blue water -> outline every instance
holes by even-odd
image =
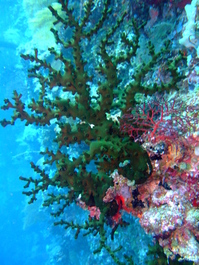
[[[31,175],[29,162],[24,159],[23,155],[18,155],[26,151],[26,147],[19,146],[16,141],[20,136],[23,131],[23,125],[19,123],[14,127],[9,126],[5,128],[0,127],[0,170],[1,174],[0,189],[0,221],[1,219],[0,226],[1,237],[0,246],[0,264],[5,265],[14,264],[12,265],[23,264],[44,264],[48,258],[48,255],[45,249],[47,241],[47,218],[45,223],[44,220],[38,225],[36,223],[29,228],[25,229],[24,224],[26,213],[26,198],[21,193],[23,185],[19,179],[20,174]],[[11,27],[20,27],[20,34],[23,34],[22,30],[25,25],[20,22],[16,22],[19,17],[16,12],[19,6],[15,5],[15,1],[0,1],[0,8],[1,17],[0,26],[1,30],[0,49],[0,87],[1,91],[0,98],[1,106],[3,103],[3,98],[11,96],[14,89],[25,89],[23,82],[23,71],[16,68],[19,58],[19,57],[16,53],[17,42],[15,47],[10,45],[13,43],[4,39],[3,33]],[[0,117],[5,117],[5,114],[1,110]],[[32,251],[37,248],[41,251]]]
[[[9,126],[5,128],[0,127],[0,203],[0,232],[1,236],[0,245],[0,265],[53,264],[55,258],[50,253],[54,246],[59,246],[59,241],[61,237],[58,234],[60,229],[58,227],[55,232],[51,222],[49,222],[49,215],[44,212],[39,213],[39,203],[27,207],[27,202],[26,197],[22,194],[23,184],[19,179],[19,175],[28,176],[32,174],[28,160],[24,158],[27,151],[27,144],[22,145],[17,142],[23,134],[24,125],[17,122],[15,127]],[[4,33],[10,28],[19,29],[18,33],[24,41],[24,33],[26,26],[20,5],[16,4],[16,1],[6,1],[0,0],[0,11],[1,15],[0,26],[1,33],[0,46],[0,105],[3,105],[3,99],[11,96],[14,89],[21,91],[25,91],[25,78],[26,72],[18,67],[20,60],[19,56],[16,52],[16,47],[20,44],[18,39],[8,40],[4,38]],[[0,115],[1,119],[9,115],[1,110]],[[38,148],[32,144],[31,149]],[[53,238],[53,232],[56,236]],[[57,261],[54,264],[59,264]],[[52,263],[50,261],[52,258]]]
[[[33,171],[30,167],[30,161],[38,161],[41,157],[39,154],[40,147],[38,142],[30,136],[24,136],[24,124],[21,122],[16,122],[15,126],[0,127],[0,232],[1,236],[0,245],[0,265],[8,265],[63,264],[68,265],[77,264],[114,264],[110,257],[107,258],[105,251],[99,255],[93,256],[92,251],[97,243],[98,238],[89,237],[85,238],[81,235],[78,240],[74,240],[74,233],[71,231],[66,231],[61,227],[53,227],[53,219],[50,215],[48,210],[41,207],[41,199],[33,204],[28,205],[28,199],[22,193],[24,183],[19,180],[19,176],[29,177],[33,175]],[[30,91],[27,91],[27,65],[21,61],[19,54],[17,52],[17,47],[28,40],[29,36],[24,33],[27,29],[27,21],[20,2],[5,0],[0,0],[0,28],[1,32],[0,43],[0,105],[3,105],[3,98],[12,98],[12,91],[16,89],[26,97]],[[131,219],[131,226],[123,233],[123,237],[118,237],[118,242],[122,241],[130,255],[137,254],[140,250],[145,251],[143,243],[146,239],[143,232],[139,226],[138,221],[132,218],[126,217]],[[74,206],[67,213],[71,218],[81,220],[86,213]],[[5,112],[0,110],[0,119],[9,117],[11,112]],[[142,264],[141,257],[141,253],[137,260],[137,264]],[[131,233],[131,239],[127,238],[129,233]]]

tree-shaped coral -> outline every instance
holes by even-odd
[[[135,71],[125,87],[122,87],[126,77],[122,78],[121,71],[122,67],[130,68],[139,46],[139,28],[134,19],[127,21],[126,12],[115,16],[112,9],[110,0],[104,0],[101,11],[94,5],[95,1],[89,0],[84,7],[84,11],[79,18],[70,1],[59,0],[62,7],[62,17],[51,5],[49,8],[56,20],[53,25],[60,24],[59,31],[55,27],[51,29],[57,44],[61,47],[60,51],[49,48],[50,57],[55,61],[59,61],[60,67],[55,69],[48,59],[43,59],[36,48],[33,54],[22,55],[22,58],[32,63],[29,72],[29,77],[34,78],[40,83],[40,90],[38,99],[32,99],[31,103],[27,105],[22,100],[22,95],[14,91],[13,104],[9,99],[5,99],[4,109],[14,109],[14,113],[10,121],[5,120],[1,121],[2,126],[13,125],[17,119],[26,121],[26,125],[34,123],[40,126],[49,125],[52,121],[56,120],[58,128],[55,140],[58,146],[57,151],[47,148],[42,154],[46,159],[44,163],[49,165],[56,164],[56,173],[52,176],[31,162],[31,166],[41,177],[36,179],[32,178],[20,177],[26,183],[25,187],[30,189],[23,192],[30,197],[30,203],[34,202],[39,192],[47,191],[48,197],[44,202],[44,206],[48,206],[56,202],[60,203],[60,210],[53,214],[58,217],[70,203],[75,202],[80,199],[89,207],[96,206],[100,211],[100,219],[93,219],[81,226],[62,219],[55,223],[74,228],[78,237],[80,229],[85,229],[94,234],[100,233],[101,239],[99,248],[96,252],[100,251],[103,247],[111,254],[117,264],[121,264],[105,243],[106,240],[104,226],[108,219],[117,213],[119,206],[116,201],[105,203],[103,199],[108,188],[113,184],[109,176],[115,169],[130,180],[134,180],[137,184],[145,181],[152,171],[151,164],[147,154],[139,145],[121,133],[118,118],[113,114],[119,110],[124,113],[135,104],[135,97],[136,93],[152,94],[157,91],[161,92],[176,88],[177,83],[181,78],[177,71],[177,63],[184,57],[180,54],[167,63],[167,71],[171,73],[168,83],[159,85],[155,84],[146,86],[143,77],[155,67],[156,63],[168,52],[169,42],[159,52],[155,53],[153,45],[149,42],[148,49],[150,60],[141,66]],[[68,154],[62,151],[62,147],[84,142],[88,147],[76,158],[70,159]],[[55,195],[47,190],[51,187],[68,189],[68,195]],[[91,48],[97,54],[94,63],[90,66],[89,54],[88,50],[92,45],[96,46]],[[127,28],[133,28],[134,32],[133,37],[128,35]],[[94,162],[95,170],[88,171],[87,166]],[[92,85],[96,87],[96,97],[92,96]],[[75,119],[75,126],[71,125],[67,118]],[[59,96],[55,97],[52,92],[59,89]],[[100,77],[98,81],[96,77],[98,73]]]

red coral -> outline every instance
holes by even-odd
[[[115,201],[118,206],[117,211],[114,215],[114,216],[111,217],[114,222],[113,225],[119,224],[122,219],[122,211],[124,211],[128,213],[130,213],[135,216],[138,216],[140,212],[140,208],[139,206],[136,210],[132,207],[133,195],[132,193],[135,188],[135,187],[132,182],[131,182],[126,178],[121,175],[119,175],[117,171],[114,171],[109,177],[113,178],[114,186],[110,187],[106,192],[106,194],[103,200],[106,203],[110,202]]]
[[[191,4],[191,0],[180,0],[182,1],[178,1],[177,6],[178,7],[182,9],[186,6],[184,5]]]
[[[159,141],[171,142],[178,141],[180,136],[184,135],[190,131],[195,129],[198,119],[197,115],[192,117],[190,114],[198,111],[198,106],[187,106],[182,102],[177,102],[174,100],[165,100],[165,98],[157,95],[151,98],[149,102],[137,105],[135,109],[130,109],[129,111],[130,113],[125,114],[121,117],[120,124],[121,131],[125,133],[125,132],[136,141],[146,141],[156,143]]]
[[[169,0],[171,1],[167,0],[148,0],[148,4],[158,6],[162,3],[166,3],[169,2],[173,5],[178,7],[182,9],[182,8],[186,7],[184,6],[191,3],[191,0]]]
[[[115,199],[117,203],[118,207],[117,213],[112,217],[113,220],[117,225],[121,219],[121,215],[120,211],[122,210],[124,205],[125,205],[125,201],[123,197],[119,195],[116,195]]]

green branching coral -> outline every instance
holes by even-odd
[[[167,62],[167,70],[170,74],[170,81],[166,84],[145,86],[142,78],[152,69],[160,58],[169,51],[169,42],[156,54],[153,45],[149,42],[148,49],[151,60],[137,69],[126,87],[122,87],[122,81],[117,70],[122,63],[126,63],[130,65],[139,47],[140,28],[134,19],[128,25],[134,29],[134,35],[131,40],[125,31],[121,32],[122,26],[126,20],[126,13],[124,12],[114,21],[113,17],[110,0],[103,0],[103,9],[97,22],[92,23],[90,19],[94,2],[90,0],[86,2],[85,9],[82,17],[77,18],[69,1],[59,0],[62,7],[62,18],[51,5],[49,9],[56,20],[53,25],[60,24],[61,31],[51,28],[57,43],[63,48],[59,51],[49,47],[50,56],[61,63],[62,67],[58,70],[54,69],[48,60],[41,58],[37,49],[34,50],[34,54],[21,55],[22,58],[31,62],[32,67],[29,71],[29,77],[37,79],[40,85],[40,92],[37,100],[33,99],[28,106],[22,100],[22,95],[14,91],[13,101],[6,99],[3,109],[14,109],[11,121],[5,120],[1,121],[1,126],[13,125],[17,119],[25,121],[25,125],[34,124],[39,126],[50,125],[51,121],[55,119],[60,129],[55,140],[58,146],[57,152],[48,148],[42,154],[46,159],[44,164],[56,164],[56,172],[53,177],[48,175],[45,171],[31,162],[31,167],[41,177],[37,179],[22,177],[19,178],[26,182],[25,188],[30,190],[22,192],[30,197],[30,203],[34,202],[39,192],[47,191],[50,186],[68,189],[68,194],[56,196],[49,192],[48,196],[43,205],[48,206],[56,202],[61,204],[60,210],[53,214],[56,218],[62,215],[63,210],[78,198],[85,202],[87,206],[96,206],[101,210],[100,220],[93,219],[81,226],[62,219],[54,223],[75,229],[77,237],[81,229],[93,234],[100,234],[101,239],[99,248],[96,252],[104,248],[108,251],[117,264],[123,264],[116,257],[114,253],[106,244],[105,225],[108,215],[114,214],[113,205],[102,201],[108,188],[113,184],[109,175],[117,168],[120,174],[137,183],[143,183],[152,171],[151,164],[147,154],[138,144],[131,141],[128,137],[121,134],[118,122],[114,122],[114,119],[107,119],[107,115],[111,116],[113,111],[118,109],[125,112],[135,104],[135,96],[137,92],[150,95],[157,91],[161,92],[168,91],[173,88],[177,89],[177,83],[181,78],[177,71],[177,64],[183,57],[181,53],[172,60]],[[86,44],[92,43],[95,38],[99,60],[96,69],[87,71],[87,64],[83,50]],[[83,142],[89,147],[79,157],[70,159],[68,154],[62,152],[62,147]],[[92,73],[99,73],[102,78],[96,83],[98,98],[94,100],[91,94],[91,84],[95,82],[95,77]],[[61,95],[67,92],[74,96],[74,100],[60,96],[49,99],[48,94],[53,92],[54,88],[60,89]],[[124,51],[117,54],[114,41],[119,38]],[[98,173],[88,172],[87,167],[93,161]],[[64,118],[72,118],[77,121],[75,128]],[[127,264],[133,264],[132,259],[126,256]],[[102,33],[104,25],[109,28],[106,32]],[[71,33],[69,39],[63,32]],[[125,166],[119,165],[128,160]],[[71,56],[66,57],[67,51]]]

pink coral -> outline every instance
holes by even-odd
[[[98,220],[100,219],[100,215],[101,213],[99,208],[95,206],[87,206],[85,202],[81,200],[81,197],[77,199],[76,202],[78,206],[85,210],[88,210],[90,212],[89,215],[92,218],[94,218]]]
[[[101,213],[99,208],[95,206],[89,206],[88,209],[90,212],[90,214],[89,214],[91,218],[96,218],[98,221],[100,219],[100,215]]]
[[[106,193],[105,198],[104,196],[103,201],[106,203],[111,202],[115,200],[118,206],[118,208],[117,213],[111,218],[114,222],[114,224],[118,224],[122,218],[122,211],[124,211],[132,214],[136,216],[139,215],[139,211],[140,207],[136,210],[132,208],[133,195],[132,193],[135,188],[134,183],[130,181],[126,178],[121,175],[119,175],[117,171],[116,171],[109,176],[113,178],[114,186],[109,188]]]
[[[140,218],[140,223],[148,233],[152,233],[169,257],[173,258],[177,255],[179,255],[184,259],[190,260],[199,265],[199,246],[198,242],[199,238],[198,224],[199,216],[199,177],[198,172],[199,160],[194,148],[198,146],[198,137],[191,136],[184,139],[184,148],[177,150],[174,148],[162,155],[162,160],[158,161],[153,161],[154,167],[154,171],[152,175],[145,184],[139,185],[138,189],[140,193],[139,197],[144,203],[148,205],[148,208],[143,208],[142,214]],[[164,173],[164,175],[160,175],[160,173]]]

